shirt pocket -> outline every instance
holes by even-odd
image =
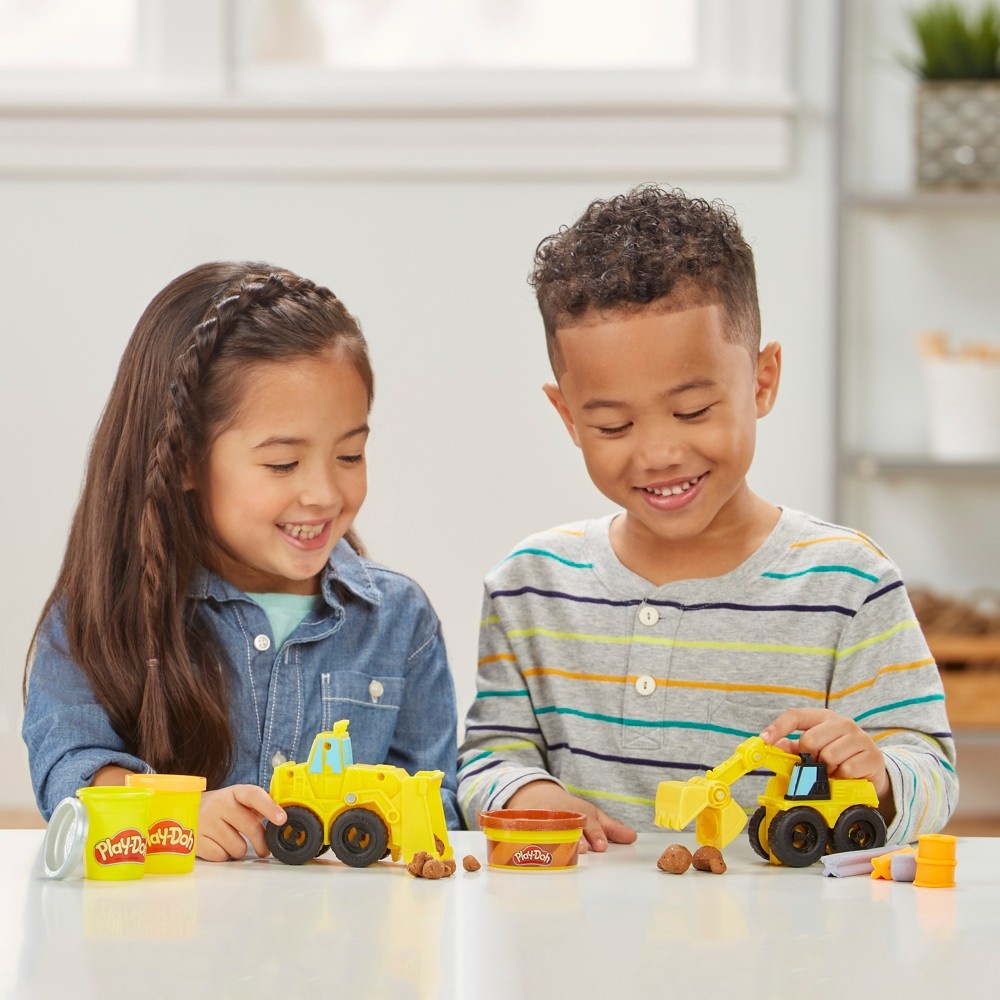
[[[346,719],[350,721],[352,734],[370,730],[379,731],[385,727],[389,718],[394,718],[401,707],[405,688],[405,679],[400,677],[378,676],[349,671],[325,672],[321,675],[322,730],[329,730],[337,720]]]

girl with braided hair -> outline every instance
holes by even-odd
[[[24,735],[37,802],[46,819],[60,799],[89,784],[122,784],[130,771],[205,775],[209,789],[202,797],[196,853],[211,861],[267,852],[262,822],[284,823],[284,811],[264,792],[278,763],[305,759],[315,734],[348,717],[356,761],[445,771],[442,792],[449,827],[458,826],[455,798],[456,714],[454,690],[438,618],[414,582],[367,559],[350,527],[366,495],[365,449],[374,379],[360,325],[331,292],[285,270],[255,263],[209,263],[179,276],[154,297],[132,333],[96,433],[60,573],[42,613],[26,662]]]

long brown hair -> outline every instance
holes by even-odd
[[[25,663],[25,697],[39,629],[56,603],[63,609],[68,647],[127,749],[157,770],[207,775],[210,787],[219,787],[232,763],[233,737],[228,714],[226,669],[219,650],[200,626],[186,597],[197,566],[212,564],[213,543],[193,491],[182,488],[186,475],[203,467],[213,440],[235,416],[248,366],[256,363],[288,361],[336,350],[357,369],[373,400],[374,382],[365,342],[358,323],[330,291],[284,270],[257,263],[208,263],[182,274],[158,293],[141,316],[127,346],[93,440],[81,497],[75,512],[61,570],[41,616]]]

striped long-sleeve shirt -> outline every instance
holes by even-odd
[[[475,829],[479,810],[501,807],[521,785],[546,776],[637,829],[652,829],[657,783],[701,774],[725,760],[745,737],[758,734],[786,708],[825,707],[856,721],[883,751],[897,809],[888,840],[898,844],[943,827],[959,794],[954,749],[940,678],[896,567],[870,539],[853,531],[786,508],[765,544],[745,562],[722,577],[677,581],[658,588],[621,565],[609,541],[610,516],[529,536],[486,577],[476,699],[467,716],[465,739],[459,753],[459,801],[467,824]],[[770,773],[754,772],[733,784],[733,796],[750,812]]]

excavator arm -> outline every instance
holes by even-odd
[[[751,737],[739,745],[731,757],[705,774],[685,781],[674,780],[661,782],[656,791],[654,821],[656,825],[672,829],[684,829],[692,820],[696,820],[696,836],[699,843],[721,849],[730,843],[746,825],[747,813],[732,797],[730,789],[734,783],[754,769],[763,767],[787,778],[801,758],[767,744],[759,737]]]

